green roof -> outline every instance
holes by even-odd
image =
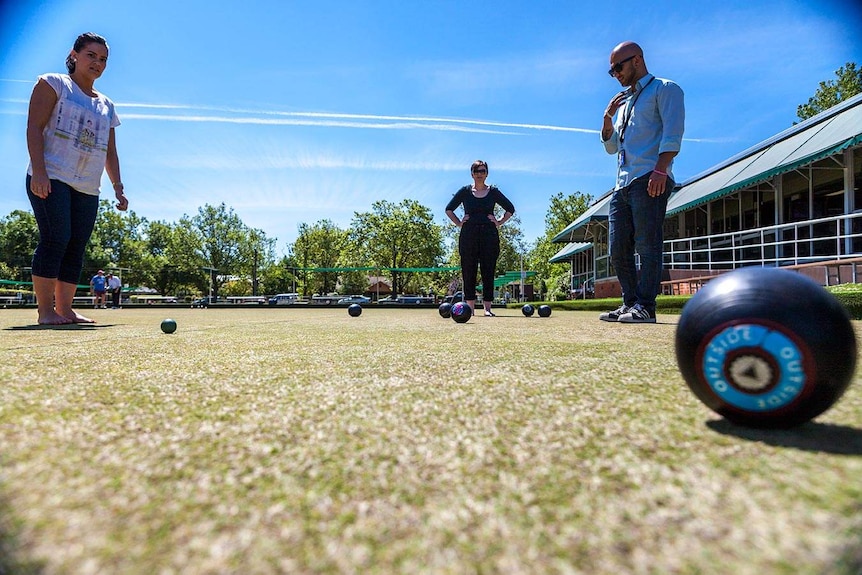
[[[733,157],[712,169],[685,182],[677,193],[669,199],[666,216],[671,216],[734,192],[768,180],[779,174],[787,173],[862,143],[862,93]]]
[[[592,242],[571,242],[564,247],[548,260],[551,263],[559,263],[567,261],[574,255],[593,247]]]
[[[508,271],[494,279],[494,288],[515,282],[519,282],[522,278],[522,272],[518,271]],[[524,279],[535,276],[537,272],[533,271],[524,271],[523,274]]]
[[[342,272],[365,271],[384,271],[429,273],[451,271],[458,271],[462,268],[458,266],[452,267],[385,267],[363,266],[361,267],[322,267],[294,268],[298,271],[323,272]]]

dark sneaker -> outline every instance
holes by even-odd
[[[601,313],[599,317],[600,321],[614,322],[618,321],[621,315],[628,313],[632,309],[628,306],[624,304],[615,310],[608,312]]]
[[[656,323],[655,313],[647,310],[639,304],[636,304],[630,308],[629,312],[619,316],[618,321],[621,323]]]

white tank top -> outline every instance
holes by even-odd
[[[47,82],[57,93],[58,99],[50,119],[43,132],[46,169],[49,178],[62,181],[80,192],[91,195],[99,195],[101,177],[105,167],[110,129],[120,125],[112,100],[101,94],[91,97],[84,93],[67,74],[44,74],[38,78]],[[32,175],[32,163],[28,168],[28,174]]]

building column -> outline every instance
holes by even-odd
[[[854,213],[855,209],[855,180],[854,153],[853,148],[848,148],[843,152],[844,176],[844,214],[849,215]],[[853,239],[850,237],[853,232],[853,220],[848,218],[844,220],[844,232],[845,236],[844,245],[844,253],[847,254],[853,253]]]
[[[774,220],[776,225],[785,223],[783,204],[783,176],[779,174],[773,177],[773,183],[775,192],[774,213]],[[781,242],[783,233],[780,228],[776,228],[775,237],[777,243],[775,253],[775,259],[783,258],[785,254],[785,247]]]

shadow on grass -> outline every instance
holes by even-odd
[[[827,571],[827,575],[859,575],[862,571],[862,542],[849,545],[839,559],[835,567],[831,570]]]
[[[827,453],[841,455],[862,456],[862,429],[848,426],[814,422],[809,422],[791,429],[757,429],[737,425],[725,419],[708,421],[706,425],[713,430],[721,434],[734,436],[751,441],[756,441],[775,446],[792,448],[806,451]]]
[[[45,571],[45,564],[41,561],[33,561],[25,558],[18,541],[19,523],[15,520],[12,512],[7,502],[0,496],[0,575],[42,575]]]
[[[34,324],[22,326],[13,326],[4,329],[7,331],[36,330],[66,330],[70,331],[98,329],[114,327],[115,324],[99,324],[77,323],[71,323],[73,324],[51,325],[46,325]]]

